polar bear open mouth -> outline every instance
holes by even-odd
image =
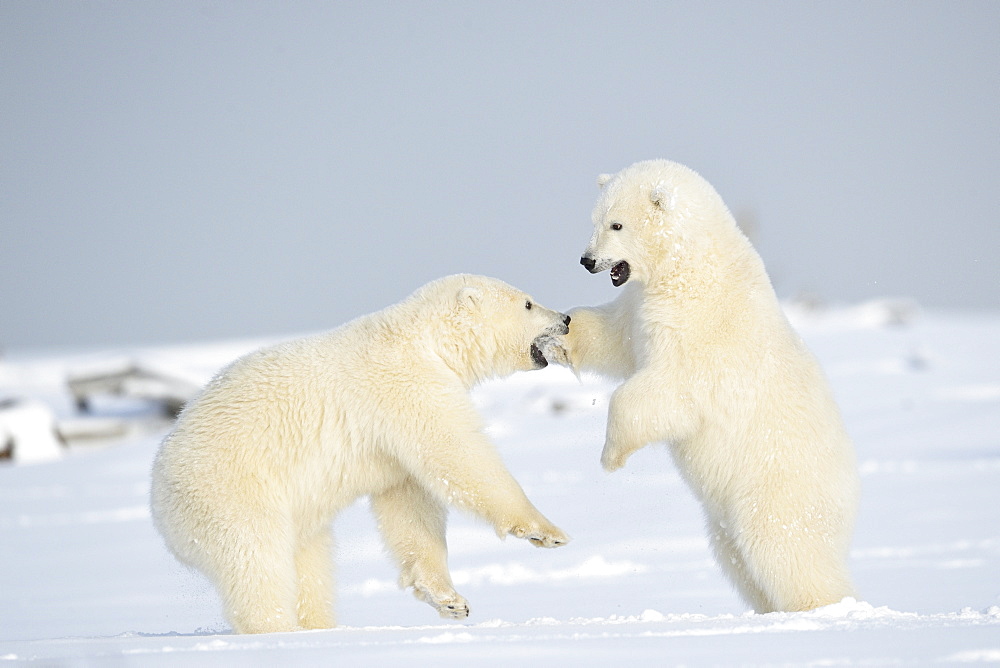
[[[628,281],[630,274],[630,267],[628,261],[622,261],[612,266],[610,273],[612,283],[615,287],[619,287]]]
[[[530,347],[530,355],[537,368],[543,368],[548,365],[548,361],[545,357],[540,347],[533,341]]]

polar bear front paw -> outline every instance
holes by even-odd
[[[534,343],[539,349],[547,362],[557,364],[563,366],[571,366],[570,357],[562,337],[554,335],[545,335],[537,337]]]
[[[443,619],[464,619],[468,617],[470,613],[470,608],[468,602],[462,597],[456,594],[456,596],[450,600],[434,604]]]
[[[414,596],[435,608],[441,617],[447,619],[463,619],[468,617],[470,613],[470,607],[466,599],[452,590],[447,593],[434,593],[428,588],[414,584]]]
[[[627,459],[627,455],[622,454],[619,450],[613,449],[606,444],[602,452],[601,459],[601,464],[605,471],[609,472],[613,472],[622,468],[625,464]]]
[[[563,532],[554,526],[547,529],[536,528],[532,529],[520,526],[516,526],[511,529],[509,533],[516,537],[525,539],[537,547],[554,548],[566,545],[571,539]]]

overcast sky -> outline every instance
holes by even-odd
[[[0,347],[12,350],[54,346],[120,346],[292,334],[324,329],[397,301],[430,279],[460,271],[504,278],[555,309],[607,301],[616,295],[606,275],[591,276],[577,264],[590,235],[596,176],[651,157],[682,161],[710,180],[740,219],[748,223],[780,297],[808,293],[834,303],[903,295],[929,307],[1000,309],[1000,2],[367,2],[65,2],[0,0]]]

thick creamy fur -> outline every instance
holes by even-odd
[[[330,524],[335,514],[361,496],[370,496],[381,532],[400,569],[400,584],[450,618],[468,616],[468,604],[454,589],[448,572],[445,537],[446,503],[470,511],[492,524],[499,536],[510,534],[549,548],[569,540],[530,503],[486,436],[467,392],[480,380],[538,367],[529,350],[535,338],[552,339],[566,332],[565,315],[528,303],[531,297],[497,280],[461,274],[431,282],[400,303],[321,335],[284,343],[249,354],[225,368],[183,412],[155,458],[152,479],[152,517],[172,552],[183,562],[202,571],[215,583],[235,632],[251,633],[334,627]]]
[[[665,161],[639,162],[617,174],[598,177],[603,190],[593,213],[594,232],[583,259],[597,272],[627,261],[631,272],[619,298],[601,307],[574,309],[566,349],[572,367],[624,379],[611,398],[602,464],[609,472],[621,468],[632,453],[649,443],[666,442],[680,471],[705,507],[709,534],[718,562],[756,612],[807,610],[855,596],[846,561],[860,494],[853,449],[821,369],[784,317],[760,259],[711,185],[685,166]]]

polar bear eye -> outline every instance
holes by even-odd
[[[525,303],[525,306],[526,310],[531,310],[533,306],[532,302],[529,300],[528,299]]]
[[[623,226],[622,225],[621,223],[616,222],[611,224],[611,226],[610,226],[612,230],[617,231],[621,230]]]

